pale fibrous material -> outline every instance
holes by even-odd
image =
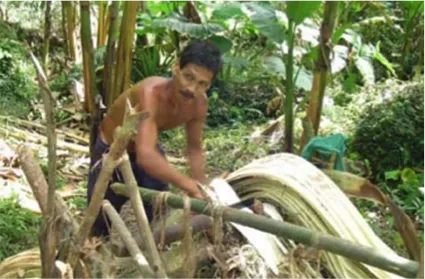
[[[347,196],[323,172],[301,157],[287,153],[280,153],[259,159],[232,173],[227,178],[227,182],[234,188],[232,189],[224,180],[213,180],[210,186],[214,188],[217,202],[228,205],[240,201],[233,190],[234,189],[241,199],[254,197],[264,202],[264,212],[274,219],[288,218],[292,222],[315,231],[333,235],[366,246],[372,247],[382,252],[403,260],[376,235]],[[274,236],[241,226],[234,225],[257,251],[264,261],[269,269],[275,273],[280,261],[284,261],[291,258],[287,251],[293,251],[295,245],[293,241],[281,239]],[[336,278],[401,278],[395,274],[331,253],[322,250],[323,264]]]

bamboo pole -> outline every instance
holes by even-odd
[[[141,122],[148,117],[148,113],[138,113],[134,111],[128,101],[127,103],[123,125],[117,130],[115,139],[110,148],[110,151],[103,157],[103,166],[95,185],[93,195],[85,214],[85,217],[75,238],[73,243],[71,252],[68,256],[67,262],[70,263],[72,268],[74,268],[78,260],[82,245],[88,236],[102,205],[103,198],[107,189],[109,180],[114,170],[119,164],[122,156],[130,141],[135,135],[137,131],[137,128]]]
[[[336,237],[318,232],[314,232],[306,228],[288,223],[274,220],[263,216],[252,214],[232,208],[221,206],[217,206],[216,210],[222,213],[223,220],[236,223],[253,228],[282,237],[294,240],[320,250],[324,250],[391,272],[405,277],[414,278],[419,270],[419,263],[409,260],[399,256],[395,257],[380,253],[374,249]],[[211,216],[215,210],[205,202],[201,200],[190,198],[191,211]],[[169,193],[165,202],[170,206],[176,208],[183,208],[183,199],[181,196]],[[157,195],[161,192],[144,188],[139,188],[142,199],[147,202],[153,202]],[[129,186],[119,183],[114,183],[111,187],[115,193],[126,196],[130,195]]]
[[[104,64],[103,76],[102,83],[102,94],[104,102],[109,109],[113,101],[114,83],[114,79],[113,72],[115,60],[115,48],[117,39],[116,35],[118,28],[118,13],[119,1],[113,1],[109,9],[108,20],[109,24],[108,31],[107,50],[105,55]]]
[[[75,17],[76,19],[75,10],[75,3],[72,1],[63,1],[64,7],[65,5],[65,10],[67,30],[68,53],[72,61],[76,61],[77,55],[76,43],[75,26]]]
[[[135,215],[138,227],[142,238],[145,242],[145,246],[148,253],[147,254],[149,262],[152,266],[153,274],[155,278],[166,278],[167,276],[156,246],[152,232],[150,228],[149,222],[146,215],[141,197],[138,193],[138,187],[137,182],[134,176],[131,165],[129,159],[128,154],[125,152],[121,163],[119,167],[120,171],[123,176],[125,181],[130,187],[130,193],[131,191],[130,199]]]
[[[105,200],[103,202],[103,208],[106,213],[111,221],[115,226],[122,240],[125,244],[130,254],[133,258],[139,271],[143,274],[145,274],[147,270],[151,274],[153,273],[146,259],[140,250],[136,242],[133,238],[130,232],[121,218],[115,209],[110,203],[109,201]]]
[[[136,14],[138,6],[138,1],[126,1],[124,5],[123,19],[121,24],[120,35],[116,60],[117,61],[113,77],[115,78],[114,84],[114,88],[110,97],[109,101],[109,105],[124,91],[129,88],[131,79],[132,52],[133,42],[136,20]]]
[[[82,51],[83,55],[84,77],[85,100],[84,101],[84,110],[91,115],[91,119],[93,120],[96,114],[95,103],[95,97],[97,92],[95,80],[95,75],[93,53],[93,46],[91,33],[90,18],[90,1],[80,1],[81,27],[81,31]],[[90,145],[93,144],[91,135]]]

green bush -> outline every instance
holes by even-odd
[[[207,123],[209,127],[216,127],[220,125],[233,125],[236,123],[243,123],[248,124],[264,122],[266,119],[267,106],[270,101],[275,95],[274,89],[264,84],[264,85],[259,82],[244,84],[235,83],[218,80],[211,89],[208,94],[209,104]]]
[[[37,92],[35,82],[30,78],[34,76],[34,70],[28,57],[25,48],[16,39],[16,33],[9,27],[2,23],[0,25],[0,29],[4,28],[6,29],[0,32],[3,37],[0,37],[0,99],[0,110],[3,114],[7,114],[17,116],[21,116],[28,115],[30,108],[30,102],[34,99]]]
[[[377,104],[372,104],[364,110],[363,115],[360,119],[355,131],[351,144],[351,152],[357,152],[360,157],[369,161],[373,173],[374,179],[383,180],[386,171],[408,167],[412,167],[423,166],[424,151],[424,90],[423,83],[419,84],[414,84],[405,86],[403,91],[394,93],[392,97],[385,100]]]
[[[20,208],[17,204],[16,198],[11,198],[7,199],[0,199],[0,262],[6,258],[27,249],[37,246],[38,240],[38,233],[41,222],[41,217],[25,209]]]

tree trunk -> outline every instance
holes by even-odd
[[[76,61],[77,55],[76,43],[75,26],[75,20],[76,16],[75,3],[72,1],[64,1],[63,3],[65,6],[66,11],[67,35],[67,39],[69,50],[68,49],[69,57],[70,57],[72,61]]]
[[[112,90],[109,101],[109,105],[125,90],[130,87],[131,76],[132,50],[135,27],[138,2],[136,1],[127,1],[124,5],[123,20],[121,24],[119,44],[118,45],[117,61],[114,73],[115,79],[113,92]]]
[[[141,35],[137,34],[136,43],[136,48],[143,47],[148,45],[148,40],[146,34]],[[140,1],[139,4],[139,13],[145,13],[146,9],[145,5],[146,5],[144,1]]]
[[[320,250],[325,250],[372,266],[377,267],[390,272],[411,278],[415,277],[419,270],[419,263],[400,257],[396,257],[380,252],[375,249],[356,243],[333,236],[311,231],[310,229],[289,223],[275,220],[267,217],[246,212],[233,208],[221,206],[217,206],[213,209],[207,202],[201,200],[190,198],[190,209],[195,212],[207,215],[212,216],[214,212],[222,212],[222,219],[249,227],[284,238],[293,240]],[[178,195],[169,193],[165,201],[168,205],[174,208],[183,208],[184,204],[184,198]],[[162,192],[145,188],[139,188],[142,199],[147,202],[154,202],[156,197]],[[131,192],[129,186],[119,183],[114,183],[111,187],[115,193],[129,197]]]
[[[108,33],[107,50],[105,56],[103,73],[102,84],[102,90],[101,94],[103,99],[104,104],[110,107],[110,97],[112,91],[114,87],[114,79],[113,72],[115,60],[115,53],[116,39],[117,41],[116,35],[118,28],[118,13],[119,1],[113,1],[110,6],[109,11],[108,19],[109,25]]]
[[[295,24],[294,24],[293,20],[289,19],[288,28],[288,51],[286,63],[286,95],[284,104],[285,126],[285,151],[291,153],[293,152],[293,126],[294,122],[293,117],[294,88],[293,83],[293,56]]]
[[[320,36],[319,55],[316,62],[315,70],[309,103],[307,110],[307,116],[312,123],[315,135],[317,135],[319,127],[323,100],[326,83],[327,74],[330,69],[330,63],[329,56],[331,49],[328,43],[332,39],[332,35],[337,22],[339,3],[338,1],[327,1],[325,4],[325,9],[324,16],[320,31]],[[306,132],[303,131],[300,148],[300,153],[306,143]]]
[[[51,1],[46,1],[45,13],[44,30],[44,38],[43,59],[43,63],[44,71],[48,76],[48,67],[49,51],[50,47],[51,27]]]
[[[186,1],[186,4],[183,9],[183,13],[184,15],[190,22],[198,24],[201,24],[202,22],[195,5],[194,1]]]

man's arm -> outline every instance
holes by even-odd
[[[204,118],[199,119],[195,119],[191,121],[186,124],[187,142],[187,151],[190,164],[191,177],[203,183],[206,179],[205,172],[205,161],[204,154],[202,146],[202,135],[204,123]]]
[[[202,195],[198,189],[196,181],[182,174],[169,165],[168,163],[162,155],[157,149],[157,144],[158,132],[155,119],[156,109],[155,100],[146,100],[145,107],[150,114],[149,118],[142,122],[138,129],[136,141],[137,163],[150,175],[166,183],[171,183],[183,190],[193,197],[202,198]]]

